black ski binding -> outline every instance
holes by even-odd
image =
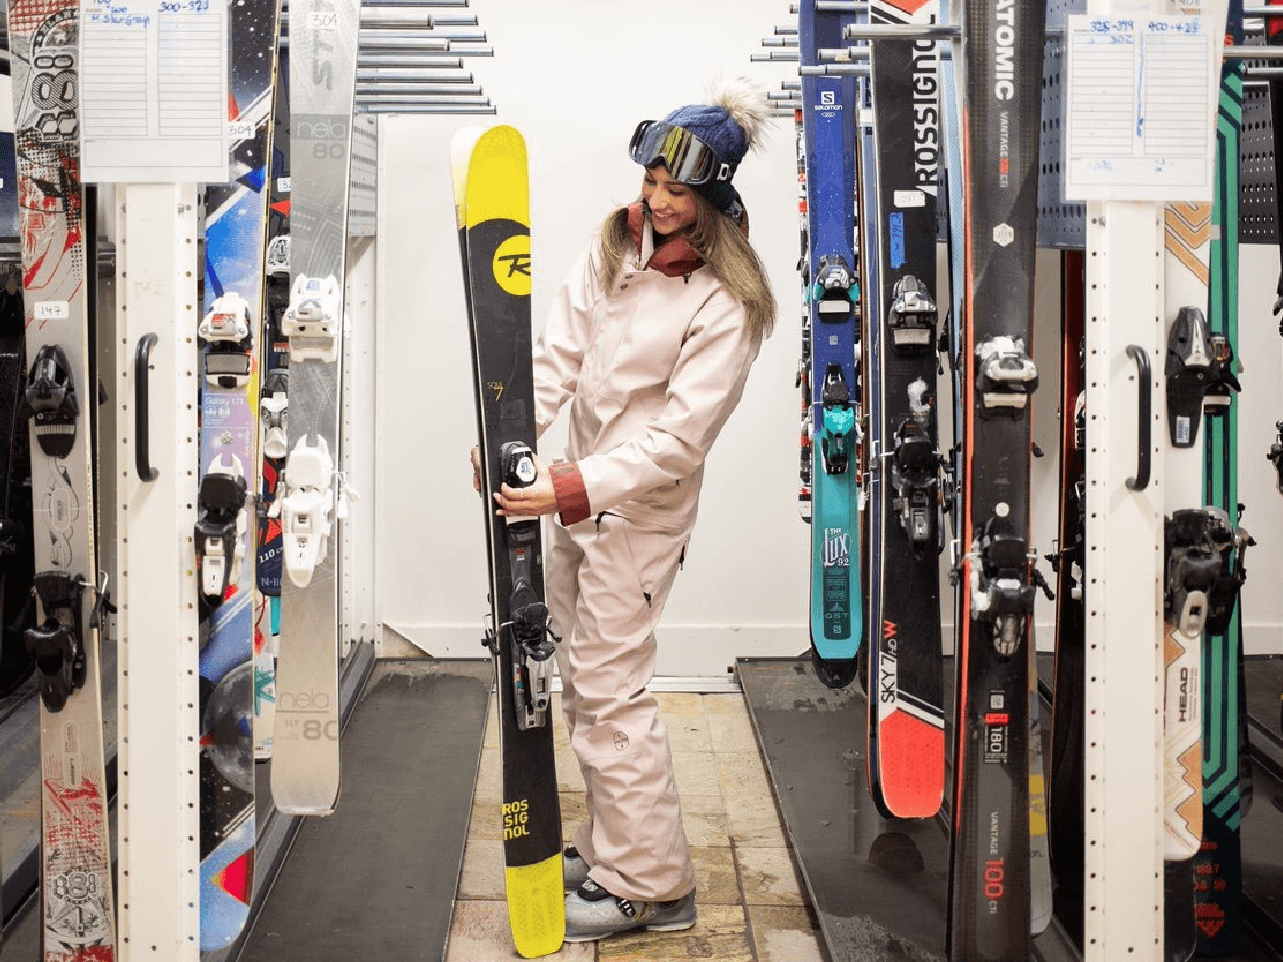
[[[1027,353],[1022,340],[999,335],[984,342],[977,349],[977,386],[981,400],[980,413],[985,416],[1005,416],[1017,419],[1027,411],[1030,396],[1037,387],[1038,377],[1036,366]]]
[[[899,354],[906,356],[921,355],[931,350],[935,341],[934,333],[937,315],[937,306],[923,283],[913,276],[906,274],[894,286],[888,320],[893,348]]]
[[[1209,518],[1209,533],[1220,555],[1220,566],[1218,574],[1209,591],[1208,613],[1205,626],[1206,633],[1210,635],[1224,635],[1229,629],[1242,586],[1246,579],[1245,559],[1246,549],[1255,545],[1255,541],[1243,528],[1232,528],[1227,512],[1220,508],[1210,507],[1206,509]]]
[[[204,359],[205,378],[209,385],[229,390],[243,387],[250,379],[252,368],[252,336],[250,307],[239,294],[230,291],[217,298],[198,326],[198,335],[201,341],[208,346]]]
[[[229,586],[238,582],[240,568],[244,554],[244,538],[247,528],[245,507],[248,493],[248,486],[240,460],[232,454],[229,462],[220,456],[211,463],[200,485],[198,499],[198,518],[194,528],[195,551],[199,576],[198,581],[202,599],[211,610],[222,604]]]
[[[81,598],[86,582],[64,571],[52,570],[35,574],[31,592],[39,601],[43,620],[25,631],[25,647],[33,659],[39,676],[41,699],[49,712],[60,712],[74,691],[84,686],[87,675],[87,661],[82,628]]]
[[[546,604],[537,600],[534,591],[525,580],[516,583],[511,598],[511,622],[509,626],[513,641],[513,685],[517,711],[517,727],[523,730],[545,726],[551,701],[550,682],[552,671],[554,649],[552,632],[548,622],[548,610]]]
[[[1183,509],[1175,512],[1165,520],[1164,533],[1165,574],[1164,583],[1164,619],[1177,624],[1181,633],[1187,635],[1202,634],[1208,614],[1210,594],[1220,575],[1222,564],[1221,553],[1212,533],[1213,526],[1221,527],[1223,521],[1204,509]]]
[[[818,319],[824,323],[846,323],[852,316],[854,304],[853,298],[859,296],[851,270],[842,254],[831,254],[820,257],[815,281],[811,289],[811,296],[816,304]]]
[[[937,507],[939,500],[939,457],[927,433],[915,418],[907,418],[895,433],[895,446],[891,460],[891,481],[898,494],[891,503],[899,513],[900,524],[910,539],[915,556],[920,557],[925,546],[937,543]]]
[[[29,366],[24,396],[19,408],[19,416],[32,419],[35,435],[42,451],[49,457],[60,458],[68,456],[74,447],[77,420],[80,412],[69,363],[62,348],[56,345],[43,345]]]
[[[1226,334],[1209,334],[1209,350],[1211,361],[1204,399],[1204,413],[1208,416],[1220,417],[1228,413],[1234,395],[1241,390],[1241,385],[1233,371],[1235,356]]]
[[[1029,581],[1030,560],[1025,540],[1002,529],[1007,526],[998,517],[991,517],[974,545],[972,563],[970,567],[972,618],[989,625],[994,646],[999,655],[1010,657],[1018,653],[1027,620],[1033,612],[1036,589]]]
[[[1166,354],[1167,409],[1170,439],[1173,447],[1188,448],[1195,444],[1202,415],[1203,401],[1212,364],[1208,331],[1203,311],[1196,307],[1182,307],[1169,333]]]
[[[848,469],[849,461],[846,439],[855,426],[855,414],[850,402],[850,392],[842,371],[840,364],[832,363],[827,366],[822,392],[823,415],[822,452],[826,474],[843,474]]]

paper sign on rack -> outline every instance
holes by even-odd
[[[228,125],[228,13],[226,0],[82,0],[80,82],[82,149],[82,180],[143,183],[227,182],[230,140]]]
[[[1207,201],[1213,198],[1215,137],[1213,101],[1218,91],[1221,36],[1213,32],[1202,16],[1144,17],[1073,15],[1067,18],[1067,101],[1064,168],[1064,200]]]

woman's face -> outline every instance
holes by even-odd
[[[683,232],[695,223],[697,215],[697,202],[693,188],[672,179],[663,163],[645,170],[642,191],[643,199],[650,208],[654,230],[661,235],[671,235]]]

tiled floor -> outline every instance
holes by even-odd
[[[676,774],[698,879],[697,902],[699,921],[692,930],[676,933],[646,933],[566,946],[550,958],[586,962],[708,959],[723,962],[823,962],[817,930],[791,856],[741,694],[658,693],[662,715],[668,727]],[[500,781],[498,727],[492,703],[446,962],[501,962],[519,959],[512,946],[505,906],[499,815]],[[583,813],[582,781],[563,729],[557,728],[557,766],[564,826],[574,826]]]

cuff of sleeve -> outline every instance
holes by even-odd
[[[550,466],[550,475],[557,499],[561,523],[565,526],[570,526],[589,517],[591,510],[583,478],[577,463],[573,462],[558,462]]]

